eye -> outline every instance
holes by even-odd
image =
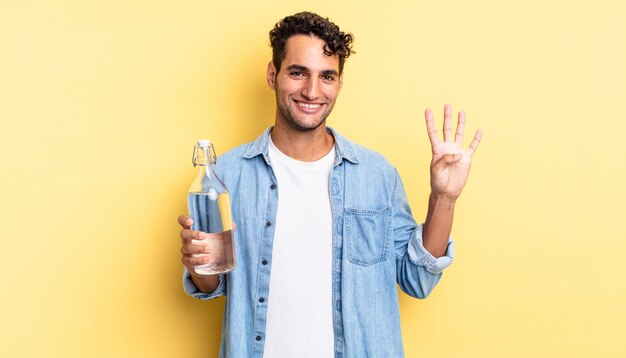
[[[322,78],[324,81],[331,82],[335,81],[335,76],[331,75],[324,75]]]
[[[290,74],[292,77],[303,77],[304,75],[304,73],[299,71],[294,71],[290,72]]]

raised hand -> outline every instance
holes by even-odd
[[[452,107],[447,103],[444,107],[443,141],[440,140],[436,127],[433,113],[431,109],[426,109],[425,113],[426,125],[432,149],[431,172],[431,195],[456,200],[460,195],[467,180],[471,165],[473,155],[477,149],[482,137],[482,130],[477,131],[472,142],[468,148],[464,149],[462,148],[464,134],[465,120],[465,113],[461,111],[458,115],[457,129],[453,137],[452,128]]]

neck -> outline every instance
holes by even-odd
[[[273,143],[281,152],[294,159],[307,162],[310,162],[318,160],[325,156],[332,148],[334,144],[334,137],[326,131],[325,124],[314,130],[308,131],[296,131],[285,126],[281,125],[277,121],[271,133],[271,138]]]

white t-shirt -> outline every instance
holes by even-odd
[[[278,195],[278,204],[272,256],[272,261],[269,290],[266,335],[264,350],[264,358],[309,358],[334,357],[334,341],[332,315],[332,217],[329,193],[329,177],[335,158],[335,148],[322,158],[314,162],[302,162],[289,157],[278,150],[270,140],[269,155],[273,171],[277,179]]]

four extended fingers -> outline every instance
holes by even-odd
[[[431,109],[427,108],[425,112],[426,125],[428,134],[431,144],[433,147],[441,142],[437,132],[436,126],[433,113]],[[452,142],[452,109],[451,105],[447,104],[444,107],[444,123],[443,127],[444,135],[444,142]],[[462,110],[458,114],[457,130],[456,128],[454,143],[461,146],[463,141],[465,128],[465,120],[466,114]],[[482,138],[482,130],[478,130],[468,150],[469,154],[472,155],[476,150]]]

